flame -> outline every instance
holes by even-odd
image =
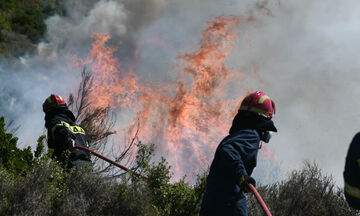
[[[215,148],[221,140],[226,135],[233,117],[238,108],[239,102],[243,95],[238,95],[231,99],[224,89],[231,83],[235,83],[240,86],[242,75],[239,71],[232,71],[225,65],[225,61],[231,50],[237,35],[232,33],[234,27],[244,22],[253,21],[252,17],[242,18],[231,16],[221,16],[208,23],[208,27],[203,32],[200,47],[196,52],[180,55],[177,59],[180,63],[176,69],[179,75],[176,81],[172,83],[160,83],[156,86],[152,83],[141,83],[135,73],[131,70],[124,70],[118,60],[114,55],[117,49],[113,47],[107,47],[106,42],[110,39],[110,35],[96,34],[92,36],[95,41],[87,58],[78,62],[89,65],[94,75],[94,82],[91,88],[92,107],[109,107],[114,108],[128,107],[133,109],[134,116],[132,121],[128,123],[128,128],[134,128],[140,120],[140,129],[139,138],[144,142],[152,142],[156,144],[161,152],[169,156],[167,158],[177,179],[185,174],[192,175],[197,173],[202,169],[206,169],[212,159]],[[135,50],[135,56],[139,56],[139,50]]]
[[[89,65],[92,72],[94,81],[90,89],[90,102],[93,108],[108,107],[113,108],[130,106],[135,97],[135,95],[139,90],[137,79],[137,77],[132,70],[127,71],[122,69],[118,60],[113,54],[118,50],[113,47],[108,47],[104,45],[111,37],[105,34],[93,34],[92,37],[95,41],[92,46],[92,48],[86,60],[76,59],[76,65]]]

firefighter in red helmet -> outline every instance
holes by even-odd
[[[245,193],[250,192],[249,183],[255,186],[256,182],[251,176],[257,162],[257,154],[262,141],[268,143],[271,137],[271,132],[278,132],[271,119],[275,113],[275,104],[263,91],[256,91],[246,96],[243,100],[237,114],[234,118],[228,136],[223,139],[217,148],[212,162],[207,180],[206,189],[201,206],[200,215],[205,216],[247,216],[247,207]]]
[[[71,168],[79,164],[88,164],[91,166],[90,154],[86,151],[74,149],[75,145],[86,147],[88,146],[84,129],[83,129],[75,123],[75,117],[73,113],[69,110],[65,101],[60,95],[52,94],[44,101],[43,106],[43,110],[45,114],[45,126],[47,129],[48,133],[47,137],[48,141],[48,147],[54,150],[53,156],[55,157],[66,166],[69,168]],[[69,158],[65,162],[65,154],[66,150],[70,150],[70,154]]]

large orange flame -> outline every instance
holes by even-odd
[[[92,48],[88,56],[85,60],[77,59],[77,65],[86,65],[90,66],[93,76],[94,82],[90,89],[91,90],[90,101],[93,108],[106,107],[114,108],[119,107],[123,107],[131,105],[134,98],[139,89],[137,81],[137,77],[132,70],[128,71],[123,70],[118,60],[113,54],[118,50],[113,47],[106,47],[105,43],[110,39],[110,35],[98,34],[93,34],[92,36],[95,40],[92,46]]]
[[[221,16],[208,23],[208,27],[204,30],[199,49],[193,53],[185,54],[178,57],[180,64],[178,71],[178,79],[172,83],[162,83],[156,86],[149,83],[140,83],[134,72],[123,70],[118,60],[114,55],[116,49],[112,47],[106,47],[105,43],[110,39],[110,35],[96,34],[92,36],[95,40],[89,56],[81,63],[90,65],[94,76],[94,84],[92,88],[92,107],[109,107],[113,108],[124,107],[131,107],[135,114],[132,122],[128,123],[130,129],[140,120],[140,131],[139,138],[144,142],[154,142],[162,152],[169,156],[167,158],[177,179],[185,174],[192,175],[199,172],[199,169],[206,169],[212,158],[216,146],[227,133],[232,119],[238,107],[238,103],[243,95],[229,95],[224,89],[231,83],[235,83],[240,86],[241,73],[237,71],[232,71],[225,66],[225,61],[233,46],[233,42],[238,36],[232,33],[233,28],[243,22],[250,22],[253,18],[241,18],[233,16]],[[137,57],[139,51],[135,51]]]

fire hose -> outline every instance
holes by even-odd
[[[96,152],[88,148],[81,146],[79,146],[75,145],[75,148],[83,150],[89,152],[97,157],[102,159],[118,167],[131,174],[137,175],[138,176],[144,179],[148,179],[146,178],[148,177],[135,172],[132,170],[114,161]]]
[[[257,200],[261,206],[264,212],[267,216],[272,216],[272,215],[269,210],[262,198],[256,189],[253,185],[249,183],[250,184],[248,184],[251,189]]]

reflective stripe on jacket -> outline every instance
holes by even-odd
[[[75,118],[72,112],[65,108],[58,108],[58,109],[51,111],[45,115],[45,125],[48,131],[48,147],[54,149],[54,155],[60,158],[64,151],[68,149],[68,143],[71,139],[75,140],[75,145],[86,147],[88,147],[85,132],[82,128],[75,123]],[[90,155],[87,151],[79,150],[70,155],[70,159],[82,158],[90,161]]]

